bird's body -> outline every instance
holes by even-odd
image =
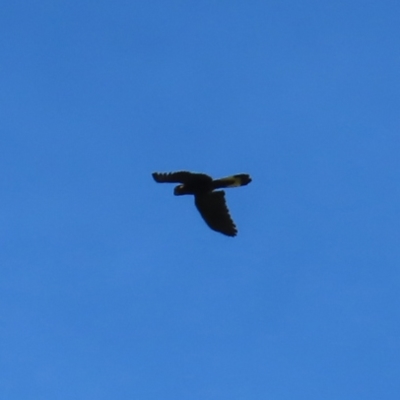
[[[246,185],[252,181],[248,174],[239,174],[220,179],[214,180],[208,175],[200,173],[193,173],[185,171],[171,173],[153,173],[152,175],[155,181],[159,183],[181,183],[174,190],[174,195],[194,195],[195,199],[195,204],[202,217],[209,227],[214,230],[229,236],[236,236],[237,230],[235,225],[230,216],[226,204],[224,191],[213,191],[216,189],[241,186]]]

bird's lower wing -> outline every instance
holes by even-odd
[[[209,227],[214,230],[229,236],[236,236],[237,232],[237,229],[230,215],[226,204],[224,191],[216,191],[218,192],[213,192],[203,195],[195,195],[195,204],[202,217]]]

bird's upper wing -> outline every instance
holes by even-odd
[[[178,171],[180,172],[164,173],[158,173],[156,172],[152,173],[152,175],[155,181],[159,183],[185,183],[191,179],[196,176],[200,176],[207,177],[211,180],[211,177],[208,177],[208,175],[189,172],[187,171]]]
[[[202,217],[209,227],[214,230],[229,236],[236,236],[237,232],[237,229],[233,221],[230,216],[229,211],[226,204],[224,191],[215,191],[217,192],[212,192],[202,195],[195,195],[195,204]]]

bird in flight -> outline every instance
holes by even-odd
[[[219,179],[214,180],[208,175],[201,173],[195,173],[184,171],[169,173],[153,173],[152,175],[155,181],[159,183],[179,183],[174,190],[174,195],[194,195],[195,204],[202,217],[208,226],[212,229],[228,236],[236,236],[237,229],[229,213],[225,199],[225,192],[222,190],[213,191],[216,189],[243,186],[250,183],[252,178],[247,174],[239,174]]]

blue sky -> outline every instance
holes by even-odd
[[[233,399],[397,399],[400,395],[400,259],[399,238],[400,200],[400,3],[396,1],[119,1],[5,1],[0,16],[0,130],[0,247],[0,397],[8,400],[53,399]],[[229,206],[240,233],[235,239],[210,231],[196,212],[191,196],[173,197],[173,185],[157,185],[151,178],[152,171],[201,171],[216,177],[245,172],[254,178],[250,186],[226,191]]]

